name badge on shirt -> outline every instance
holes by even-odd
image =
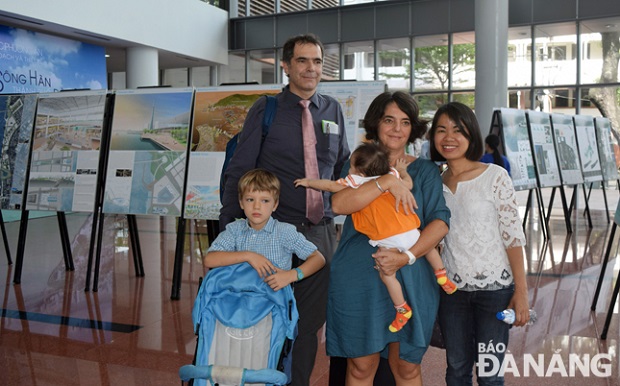
[[[339,127],[335,122],[326,120],[322,120],[322,130],[324,134],[339,134]]]

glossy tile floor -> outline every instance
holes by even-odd
[[[0,385],[171,385],[180,383],[177,373],[180,366],[191,363],[195,347],[195,337],[192,330],[191,309],[199,278],[205,274],[200,262],[202,250],[208,245],[204,224],[188,222],[180,300],[170,300],[176,233],[174,220],[138,216],[138,226],[145,276],[139,279],[135,274],[125,216],[108,216],[104,225],[101,270],[98,291],[85,291],[91,216],[84,214],[69,214],[67,224],[75,266],[75,271],[65,271],[56,216],[29,220],[24,262],[20,285],[13,284],[14,266],[7,263],[4,253],[0,253],[0,270],[2,301],[0,327]],[[571,218],[572,234],[567,232],[559,194],[555,197],[550,223],[550,236],[545,242],[536,205],[528,212],[526,260],[531,304],[538,313],[538,322],[532,326],[512,329],[509,349],[513,361],[507,364],[506,385],[619,385],[619,320],[617,304],[606,340],[600,339],[611,294],[619,269],[617,231],[595,313],[590,310],[611,228],[606,215],[602,191],[594,189],[589,200],[593,228],[588,226],[583,195],[579,188],[578,205]],[[444,385],[445,358],[442,350],[430,348],[422,363],[425,385]],[[312,381],[314,386],[328,386],[328,359],[321,344]],[[15,260],[19,223],[8,221],[5,225]],[[612,221],[618,199],[618,192],[614,186],[605,190]],[[529,192],[517,192],[523,215]],[[544,206],[548,206],[551,189],[542,189]],[[566,189],[568,201],[572,190]],[[320,342],[325,343],[321,330]]]

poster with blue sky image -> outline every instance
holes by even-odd
[[[51,92],[74,89],[107,89],[107,75],[105,53],[105,49],[99,46],[40,33],[0,25],[0,94],[14,94]]]

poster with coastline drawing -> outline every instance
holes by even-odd
[[[556,113],[551,114],[551,120],[556,148],[562,181],[564,185],[578,185],[584,182],[581,166],[581,161],[579,155],[574,124],[572,116]]]
[[[527,111],[527,119],[533,150],[533,155],[540,188],[561,186],[561,182],[557,158],[554,143],[550,117],[548,113],[536,111]]]
[[[281,91],[283,85],[242,85],[201,88],[196,89],[193,116],[193,122],[191,138],[191,151],[188,163],[188,173],[184,217],[192,219],[218,219],[221,206],[219,192],[220,175],[224,160],[226,146],[229,140],[241,130],[250,107],[260,98],[266,95],[275,95]]]
[[[38,96],[34,94],[27,95],[12,95],[0,96],[0,124],[3,128],[2,147],[0,162],[0,209],[21,210],[23,203],[23,192],[27,171],[32,133],[35,117],[36,105]]]
[[[149,214],[165,216],[180,216],[181,212],[186,164],[186,154],[189,141],[189,130],[191,122],[191,111],[194,94],[193,88],[172,89],[154,89],[124,90],[116,92],[110,136],[110,148],[105,183],[103,209],[104,213],[136,214]]]
[[[32,152],[26,203],[26,210],[53,211],[71,211],[86,212],[94,210],[96,191],[97,173],[107,96],[106,90],[40,94],[38,99],[32,145]]]
[[[598,146],[596,142],[596,135],[593,117],[584,115],[574,115],[573,118],[582,168],[584,181],[589,183],[603,180],[602,168],[598,152]]]
[[[532,189],[537,187],[536,175],[527,123],[526,112],[523,110],[500,108],[502,142],[505,148],[505,156],[508,158],[511,165],[511,175],[514,187],[516,191],[523,190]]]
[[[602,171],[604,180],[607,181],[617,180],[619,178],[618,173],[617,163],[612,142],[611,126],[610,119],[603,117],[595,117],[595,124],[599,154],[599,158],[601,162]]]

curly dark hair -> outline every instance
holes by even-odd
[[[428,121],[424,120],[419,117],[419,108],[416,102],[410,94],[400,91],[386,92],[379,95],[373,100],[366,113],[363,122],[366,133],[366,139],[373,141],[378,141],[378,130],[381,120],[384,116],[386,107],[391,103],[395,103],[408,117],[411,123],[411,132],[407,142],[414,142],[415,140],[423,137],[427,130],[427,125]]]

